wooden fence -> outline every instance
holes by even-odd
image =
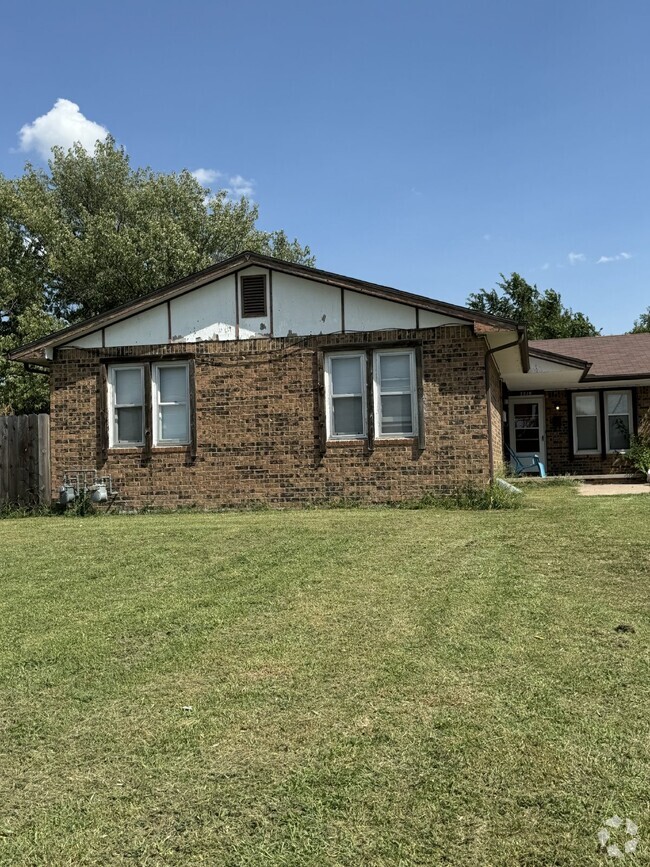
[[[51,501],[50,471],[49,418],[47,414],[16,416],[0,416],[0,506],[34,507],[40,505],[49,505]]]

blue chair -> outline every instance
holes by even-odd
[[[529,463],[524,463],[516,454],[507,443],[505,447],[514,474],[518,477],[532,471],[538,472],[541,478],[546,478],[546,471],[544,463],[540,459],[538,455],[533,456]]]

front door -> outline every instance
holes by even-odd
[[[538,455],[542,463],[546,464],[546,449],[544,399],[543,395],[533,397],[509,397],[509,431],[510,447],[524,463],[529,463],[534,455]]]

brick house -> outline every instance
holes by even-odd
[[[503,462],[504,433],[519,454],[548,451],[549,471],[564,473],[594,466],[606,472],[614,449],[625,445],[606,427],[615,410],[632,427],[650,405],[650,364],[643,377],[624,374],[608,383],[592,384],[586,350],[577,359],[559,347],[528,346],[524,328],[508,320],[390,288],[249,253],[243,253],[118,308],[14,350],[9,358],[49,369],[51,377],[51,458],[53,490],[57,491],[66,474],[83,468],[110,477],[120,502],[127,507],[195,505],[206,508],[257,503],[282,504],[315,503],[338,498],[378,502],[417,497],[429,491],[446,492],[464,484],[486,484]],[[597,449],[582,450],[593,427],[592,400],[575,401],[574,391],[584,398],[597,394]]]

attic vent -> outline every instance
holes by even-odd
[[[242,318],[251,318],[266,317],[267,313],[266,294],[266,279],[265,275],[242,276],[241,283]]]

